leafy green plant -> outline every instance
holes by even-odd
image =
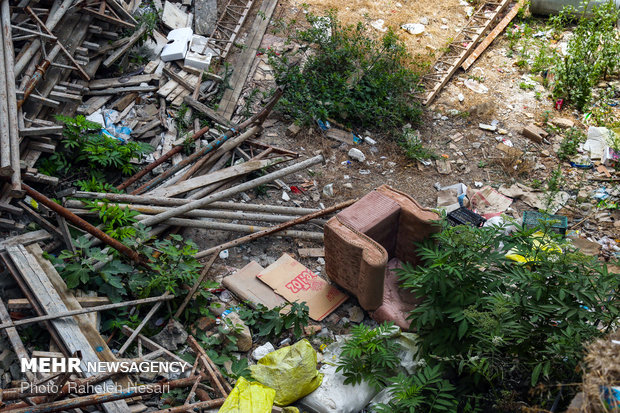
[[[101,248],[92,247],[92,240],[88,240],[84,235],[72,241],[77,251],[64,250],[56,257],[49,254],[46,255],[66,282],[68,289],[83,288],[87,290],[99,291],[103,295],[107,296],[113,301],[120,301],[126,293],[124,279],[124,275],[133,271],[132,267],[115,258],[111,254],[103,252]],[[97,264],[106,263],[101,267]]]
[[[416,160],[421,160],[434,159],[438,156],[434,152],[424,146],[419,136],[416,132],[411,129],[407,129],[400,140],[399,145],[405,150],[405,154],[409,159]]]
[[[523,90],[534,90],[535,87],[536,86],[530,83],[524,82],[520,82],[519,84],[519,88]]]
[[[298,52],[302,53],[311,48],[314,52],[301,66],[286,54],[277,55],[273,50],[268,50],[270,64],[274,67],[277,84],[287,86],[279,103],[280,110],[303,123],[310,123],[317,119],[333,118],[345,125],[376,130],[389,131],[409,122],[414,123],[418,121],[421,112],[418,104],[411,96],[412,87],[417,83],[418,76],[410,67],[411,63],[404,46],[393,31],[389,30],[380,39],[370,35],[366,24],[342,25],[333,12],[325,16],[306,15],[311,27],[296,32],[288,39],[303,45]]]
[[[114,186],[104,181],[104,177],[97,173],[97,171],[91,171],[91,178],[88,180],[77,180],[75,183],[81,191],[93,192],[110,193],[123,193],[119,190]]]
[[[351,338],[346,341],[339,359],[337,371],[341,371],[345,378],[345,384],[355,385],[364,381],[379,390],[387,385],[395,374],[395,370],[399,363],[398,353],[400,349],[399,345],[394,339],[394,335],[397,329],[392,323],[385,323],[373,329],[363,324],[356,325],[351,331]]]
[[[432,367],[428,365],[420,369],[413,375],[406,375],[401,373],[394,377],[389,379],[389,384],[388,389],[392,396],[392,400],[387,403],[381,403],[374,407],[378,413],[408,413],[421,411],[426,412],[457,412],[458,402],[452,393],[455,388],[448,380],[443,377],[443,372],[439,364]]]
[[[568,42],[567,53],[563,56],[558,55],[555,64],[555,81],[553,93],[556,98],[564,98],[574,104],[579,110],[583,110],[591,101],[592,90],[599,80],[617,74],[620,69],[620,35],[615,26],[620,16],[620,11],[615,6],[613,1],[594,5],[590,8],[591,17],[584,12],[590,2],[585,2],[581,5],[585,10],[581,14],[577,25],[574,29],[571,37]],[[559,15],[552,18],[552,24],[557,27],[562,27],[579,15],[573,6],[566,6]]]
[[[101,125],[87,120],[84,116],[79,115],[74,118],[59,115],[55,117],[64,124],[62,144],[61,148],[47,158],[41,161],[40,168],[43,173],[50,175],[66,174],[74,167],[82,166],[92,171],[110,168],[116,169],[125,174],[132,173],[136,167],[130,163],[131,159],[141,156],[152,151],[152,147],[146,143],[132,141],[124,143],[107,135],[100,133]]]
[[[577,148],[586,141],[586,136],[584,132],[577,128],[573,127],[566,131],[565,135],[560,143],[560,147],[557,153],[559,160],[567,161],[578,153]]]
[[[303,327],[308,324],[309,314],[309,309],[305,302],[300,303],[295,302],[288,305],[277,306],[271,309],[261,304],[256,304],[256,308],[252,309],[243,307],[239,309],[238,313],[242,320],[251,328],[258,330],[258,335],[262,337],[277,338],[285,331],[291,329],[295,338],[301,337],[303,333]]]
[[[583,356],[583,346],[595,338],[602,336],[614,326],[620,316],[619,299],[620,280],[592,257],[587,257],[565,242],[547,226],[528,230],[519,228],[509,235],[497,227],[444,226],[442,230],[421,244],[417,252],[422,261],[419,265],[406,264],[400,272],[402,286],[423,299],[409,316],[419,336],[420,356],[440,363],[458,392],[460,401],[472,403],[480,408],[491,407],[502,390],[516,392],[522,403],[533,404],[543,401],[527,390],[540,382],[547,384],[580,382],[578,366]],[[523,258],[524,263],[517,263],[506,257],[507,252]]]
[[[127,238],[136,237],[137,229],[132,225],[137,222],[135,216],[139,215],[139,212],[130,210],[128,206],[123,208],[117,205],[111,204],[107,200],[101,201],[91,201],[85,200],[87,208],[98,213],[98,217],[103,225],[103,231],[107,234],[116,239],[122,241]]]

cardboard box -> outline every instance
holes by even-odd
[[[275,292],[291,302],[305,302],[309,308],[309,317],[316,321],[321,321],[347,300],[347,296],[328,282],[311,271],[287,254],[283,254],[282,257],[259,273],[256,277],[272,288]]]

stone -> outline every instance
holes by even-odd
[[[248,327],[238,315],[237,313],[232,312],[227,315],[226,318],[228,320],[234,325],[234,331],[230,331],[227,324],[224,328],[227,333],[231,333],[237,338],[237,343],[236,343],[238,351],[243,352],[249,351],[252,347],[252,336],[250,331]]]
[[[194,29],[197,34],[210,36],[214,28],[217,21],[217,0],[195,0],[194,5]]]
[[[321,325],[316,324],[312,324],[304,327],[304,331],[306,335],[312,335],[317,333],[321,331],[322,327]]]
[[[541,128],[533,124],[524,127],[522,131],[522,135],[533,141],[537,143],[542,143],[544,138],[548,136],[548,133]]]
[[[574,122],[572,120],[565,118],[556,118],[552,120],[551,119],[551,124],[559,128],[564,129],[568,129],[574,126]]]
[[[490,125],[482,123],[479,123],[479,128],[485,130],[493,132],[497,130],[497,127],[494,125]]]
[[[364,162],[366,159],[364,153],[360,150],[356,148],[351,148],[348,152],[348,156],[353,159],[359,162]]]
[[[343,187],[349,189],[353,189],[353,184],[349,182],[348,182],[344,184]]]
[[[377,142],[369,136],[365,136],[364,139],[364,141],[370,145],[376,145]]]
[[[178,346],[185,343],[188,337],[188,334],[185,330],[183,325],[179,322],[173,319],[162,329],[162,331],[156,335],[152,337],[153,341],[159,344],[163,347],[168,350],[173,351],[177,350]]]
[[[348,312],[350,321],[354,323],[361,323],[364,319],[364,315],[365,317],[363,310],[358,306],[354,306],[350,308],[349,308]]]
[[[460,103],[461,101],[461,103],[464,102],[465,98],[463,94],[461,93],[459,93],[457,97]]]
[[[442,158],[438,158],[436,162],[437,170],[440,174],[448,175],[452,171],[450,163],[447,159]]]
[[[286,131],[286,135],[289,137],[294,137],[301,131],[301,127],[298,125],[294,123],[290,125],[289,126]]]
[[[260,346],[253,350],[252,354],[252,358],[257,361],[258,361],[265,356],[270,353],[276,350],[272,343],[268,342],[261,346]]]

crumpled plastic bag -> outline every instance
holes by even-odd
[[[322,384],[323,375],[317,371],[317,356],[315,351],[307,340],[303,339],[291,346],[282,348],[268,354],[259,360],[257,364],[250,367],[253,379],[271,388],[275,389],[276,393],[274,403],[279,406],[285,406],[294,402],[312,392]]]
[[[249,382],[241,376],[237,381],[235,386],[221,407],[218,413],[271,413],[275,396],[275,390],[257,382]]]

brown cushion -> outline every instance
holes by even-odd
[[[384,247],[390,257],[394,255],[396,246],[400,207],[398,203],[389,197],[377,191],[372,191],[355,203],[338,214],[339,220],[349,226],[366,235]]]

